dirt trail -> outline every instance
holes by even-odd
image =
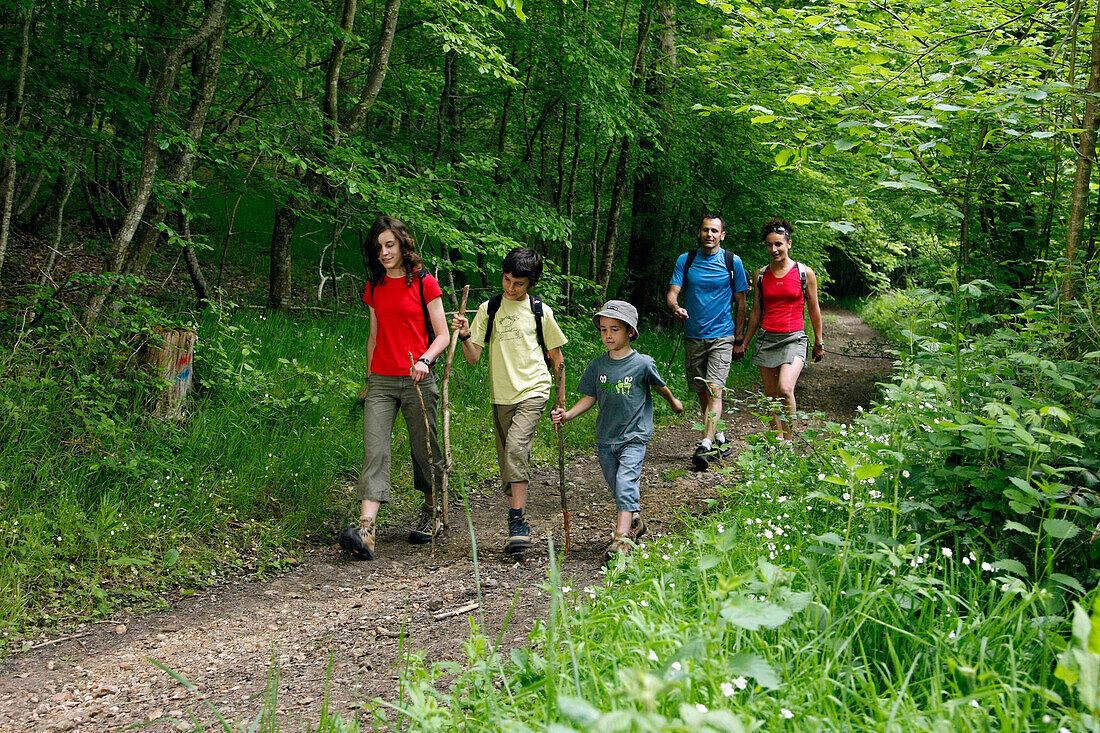
[[[430,660],[462,660],[470,612],[435,621],[433,615],[477,600],[469,537],[461,507],[452,508],[453,534],[430,556],[427,546],[413,547],[403,540],[410,518],[387,516],[379,540],[379,559],[373,562],[351,562],[333,545],[305,558],[297,569],[268,582],[234,581],[179,601],[171,610],[87,627],[80,635],[9,657],[0,664],[0,730],[117,730],[146,723],[152,731],[190,730],[192,713],[207,726],[216,722],[200,695],[230,720],[252,720],[261,708],[267,675],[273,659],[281,672],[278,707],[289,730],[319,719],[330,655],[332,659],[331,708],[349,717],[376,697],[395,699],[402,642]],[[547,535],[563,543],[556,470],[547,466],[533,481],[528,515],[538,544],[524,563],[507,560],[500,549],[505,538],[502,497],[490,486],[471,491],[471,514],[479,550],[483,608],[472,613],[492,639],[498,635],[511,609],[513,618],[504,633],[505,647],[523,645],[535,619],[545,618],[548,596],[539,590],[548,577]],[[848,311],[825,311],[826,361],[807,369],[799,383],[800,408],[823,411],[830,420],[849,420],[857,405],[870,403],[876,382],[889,370],[890,360],[843,355],[847,344],[873,342],[876,333]],[[724,477],[714,472],[692,473],[688,458],[698,437],[688,421],[658,431],[650,445],[643,474],[643,512],[654,535],[671,532],[680,507],[694,514],[710,511],[706,499],[718,497],[714,488]],[[593,455],[569,463],[572,551],[563,568],[563,581],[576,587],[598,584],[615,508]],[[756,418],[728,416],[727,434],[739,451],[747,434],[761,429]],[[161,661],[195,684],[200,692],[190,692],[149,661]],[[126,624],[125,634],[116,633],[116,624]]]

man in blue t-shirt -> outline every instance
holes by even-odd
[[[681,254],[677,260],[666,300],[675,317],[684,323],[686,372],[690,390],[698,395],[705,425],[705,435],[691,458],[696,469],[704,470],[714,461],[728,456],[732,450],[722,432],[717,431],[717,420],[722,414],[722,394],[732,361],[741,359],[746,351],[743,339],[746,320],[746,294],[749,288],[741,258],[720,248],[726,234],[723,219],[714,213],[703,216],[698,236],[699,249],[694,253]],[[684,306],[679,303],[680,291],[684,290]],[[732,313],[736,304],[736,318]]]

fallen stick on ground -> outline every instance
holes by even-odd
[[[431,448],[430,433],[430,427],[426,411],[426,407],[421,388],[418,382],[414,381],[413,383],[417,393],[422,410],[425,428],[425,442],[429,459],[428,471],[431,488],[430,500],[432,504],[432,526],[430,531],[431,543],[430,555],[434,555],[436,540],[436,528],[438,521],[438,499],[436,491],[434,468],[434,456]],[[411,368],[415,368],[416,361],[409,350],[408,355]]]
[[[449,610],[437,612],[433,614],[433,618],[438,621],[455,616],[461,615],[475,610],[479,608],[479,603],[476,601],[470,601],[463,605]]]
[[[450,532],[449,513],[449,479],[452,467],[452,460],[450,440],[450,400],[449,389],[450,375],[458,341],[458,331],[456,328],[452,333],[443,375],[442,393],[444,455],[445,460],[441,491],[442,495],[443,533],[445,537]],[[463,290],[459,312],[465,313],[470,288],[467,284]]]

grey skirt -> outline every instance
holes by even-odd
[[[780,333],[761,330],[755,338],[752,362],[759,367],[776,368],[800,359],[804,364],[807,360],[808,337],[804,330],[786,333]]]

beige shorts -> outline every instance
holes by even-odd
[[[511,484],[515,482],[525,482],[530,480],[530,455],[538,424],[548,402],[548,398],[536,397],[510,405],[493,405],[494,433],[502,485],[505,492],[511,495]]]
[[[720,388],[725,386],[732,361],[735,337],[730,336],[712,339],[695,339],[685,338],[685,369],[689,387],[692,392],[700,394],[708,391],[708,385],[716,385]]]

